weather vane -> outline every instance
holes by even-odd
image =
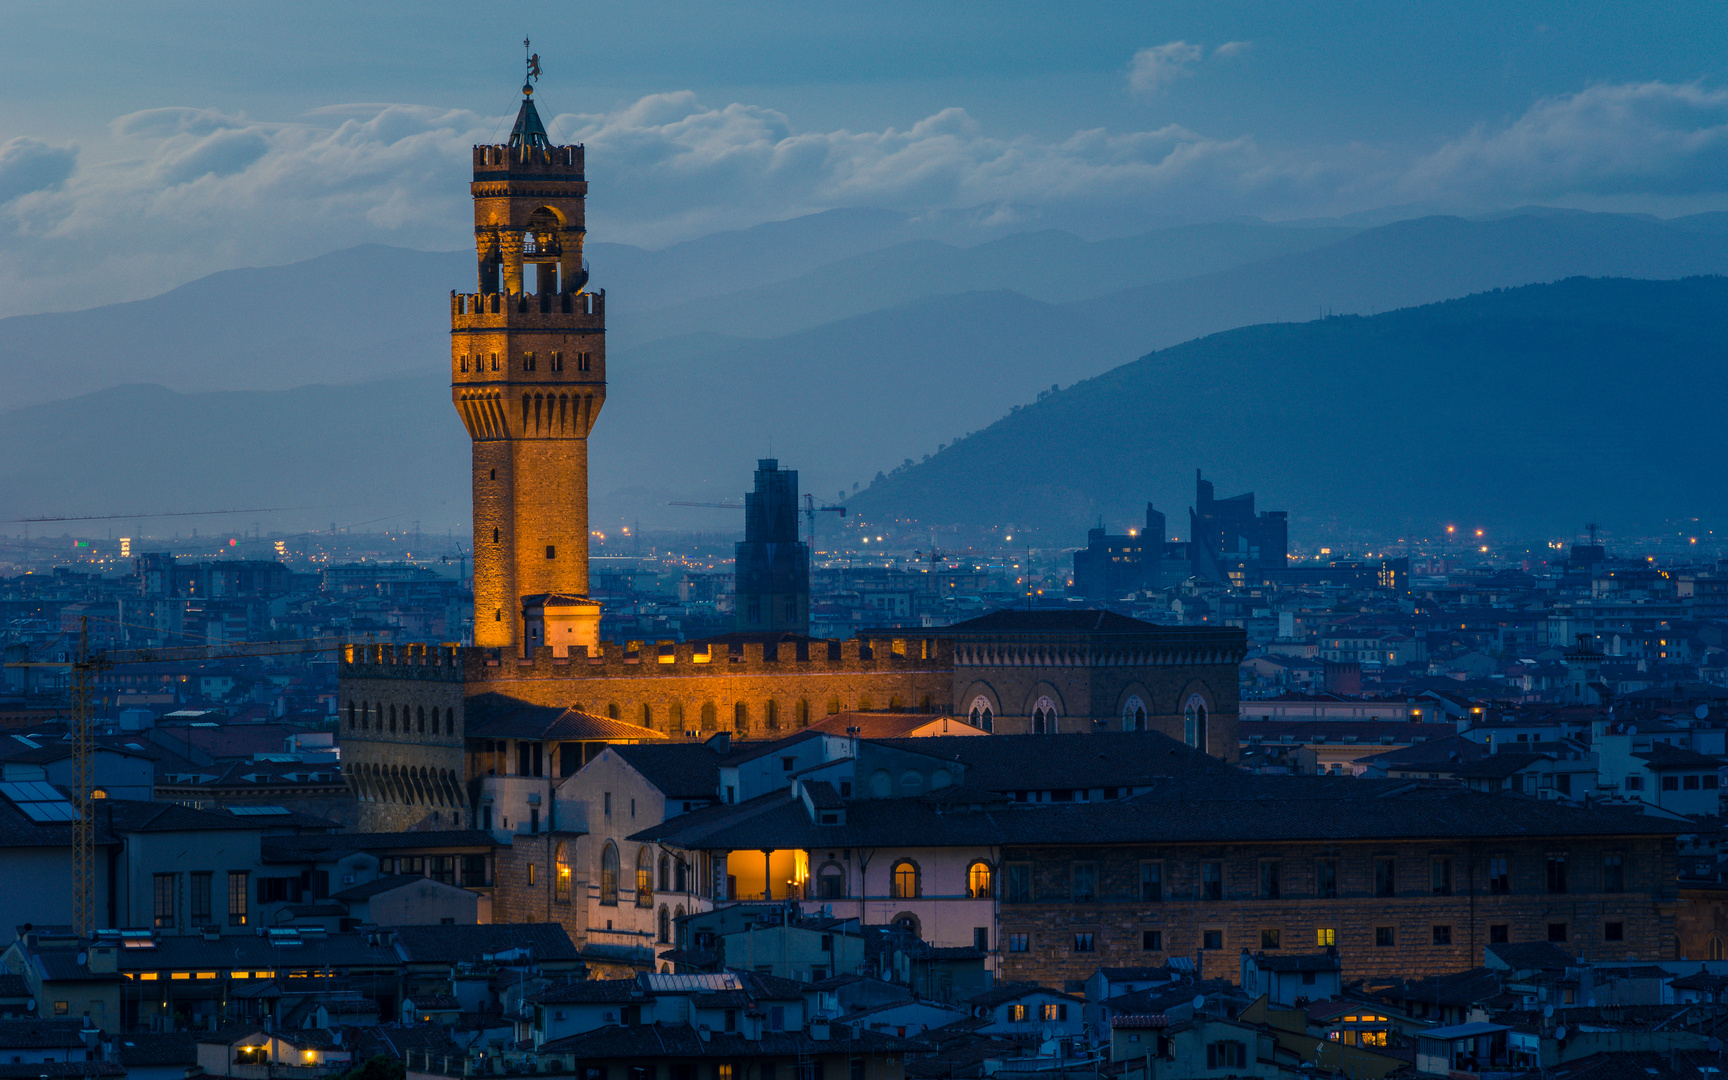
[[[531,44],[529,38],[525,37],[524,42],[526,73],[526,80],[528,85],[524,86],[525,91],[531,91],[531,85],[539,80],[541,70],[538,55],[530,52]]]

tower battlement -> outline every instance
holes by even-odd
[[[604,289],[592,292],[451,293],[452,330],[493,329],[564,331],[604,330],[605,312]]]
[[[346,646],[339,661],[344,678],[387,678],[467,682],[506,681],[535,675],[565,679],[616,680],[654,675],[725,678],[734,676],[782,673],[951,672],[956,660],[953,642],[938,638],[871,638],[843,640],[801,639],[779,642],[710,640],[698,642],[636,641],[572,647],[568,656],[556,656],[550,647],[538,646],[526,657],[505,650],[470,646],[384,645]]]
[[[473,146],[473,165],[475,183],[517,178],[513,174],[570,181],[583,181],[585,150],[584,144],[546,147],[513,147],[507,144]]]

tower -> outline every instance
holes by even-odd
[[[540,644],[527,638],[553,633],[544,616],[558,612],[558,645],[597,643],[599,607],[588,601],[588,436],[605,398],[604,293],[586,293],[584,146],[552,146],[532,100],[538,57],[534,57],[508,144],[474,146],[472,191],[478,278],[475,294],[452,294],[452,398],[472,440],[474,639],[478,646],[507,648]],[[524,620],[525,603],[537,610],[532,636]]]
[[[759,459],[754,491],[745,494],[746,538],[735,547],[737,627],[740,632],[809,634],[809,546],[798,540],[797,509],[797,471],[779,469],[776,459]]]

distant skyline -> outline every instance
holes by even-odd
[[[839,206],[950,213],[961,227],[1065,228],[1088,236],[1117,235],[1176,222],[1254,215],[1271,219],[1483,211],[1529,203],[1673,215],[1728,208],[1728,17],[1720,3],[1572,3],[1383,6],[1363,3],[973,4],[543,4],[51,5],[9,11],[0,98],[0,314],[73,309],[156,294],[216,269],[282,263],[369,241],[445,251],[464,246],[466,146],[498,138],[516,103],[525,33],[547,71],[538,94],[556,137],[589,144],[593,239],[652,246]]]

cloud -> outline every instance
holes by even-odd
[[[1202,55],[1202,47],[1183,41],[1174,41],[1162,45],[1144,48],[1134,54],[1128,74],[1129,89],[1138,96],[1150,96],[1183,76],[1192,74],[1192,65],[1198,62]]]
[[[74,172],[77,153],[75,146],[57,147],[34,139],[19,137],[0,144],[0,204],[26,194],[57,187]]]
[[[710,105],[688,91],[650,95],[605,112],[549,117],[556,138],[587,143],[592,238],[653,246],[826,209],[864,207],[958,215],[991,225],[1052,223],[1101,233],[1149,227],[1153,220],[1318,216],[1426,200],[1485,207],[1573,196],[1696,195],[1728,189],[1728,92],[1693,84],[1640,83],[1597,87],[1542,101],[1498,127],[1473,129],[1420,156],[1382,147],[1268,148],[1246,133],[1211,134],[1174,123],[1148,130],[1085,129],[1057,138],[1002,134],[959,108],[945,109],[905,128],[806,130],[783,112],[744,103]],[[469,147],[496,140],[508,118],[418,105],[351,103],[272,123],[206,109],[153,109],[117,118],[101,155],[19,138],[0,148],[0,314],[60,307],[100,286],[107,299],[138,298],[220,268],[288,262],[365,242],[448,250],[467,242]],[[1160,78],[1175,78],[1196,61],[1199,46],[1165,45]]]
[[[1574,94],[1544,98],[1513,122],[1494,132],[1481,126],[1413,164],[1401,186],[1417,192],[1451,191],[1498,199],[1553,198],[1574,195],[1695,195],[1728,191],[1728,91],[1707,89],[1699,84],[1643,83],[1595,86]]]
[[[1252,41],[1229,41],[1217,47],[1213,52],[1213,57],[1233,57],[1245,54],[1252,48]]]

